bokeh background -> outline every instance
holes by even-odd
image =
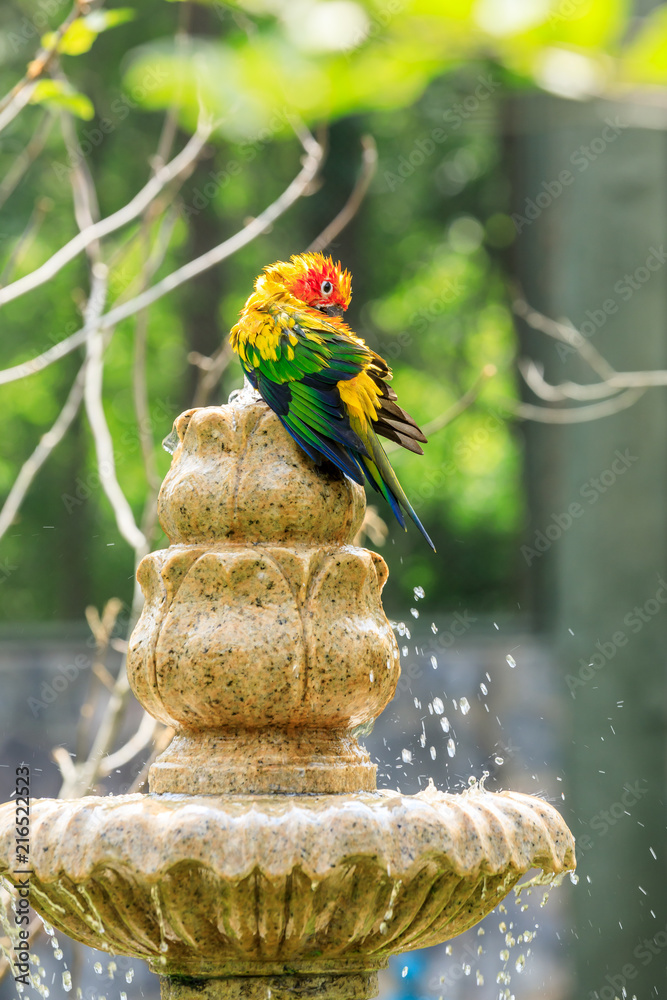
[[[281,194],[299,170],[304,151],[296,133],[307,126],[328,149],[317,178],[294,206],[251,244],[109,331],[105,339],[103,399],[118,480],[153,548],[167,544],[152,515],[156,485],[170,463],[159,445],[177,414],[194,403],[221,403],[242,380],[225,347],[226,337],[262,266],[308,247],[357,191],[366,195],[327,249],[354,273],[349,323],[393,366],[400,401],[431,434],[424,458],[395,451],[391,461],[438,549],[434,557],[415,530],[402,533],[377,501],[366,535],[391,566],[384,602],[403,649],[403,675],[396,698],[367,740],[384,784],[414,792],[430,778],[453,791],[488,772],[487,786],[542,793],[561,808],[579,841],[579,884],[555,891],[547,906],[495,915],[449,947],[398,958],[382,980],[383,999],[497,997],[610,1000],[667,996],[667,866],[665,637],[667,590],[667,293],[667,6],[619,0],[252,0],[246,2],[145,0],[132,6],[92,4],[80,11],[25,108],[0,133],[0,287],[30,273],[76,233],[71,179],[90,173],[104,218],[129,203],[158,166],[186,144],[203,109],[215,117],[215,130],[191,168],[165,187],[148,211],[105,239],[101,253],[109,269],[108,309],[234,234]],[[32,761],[40,795],[57,795],[68,772],[62,758],[85,762],[119,670],[132,609],[136,553],[121,535],[100,480],[95,443],[82,407],[11,517],[0,523],[0,753],[3,800],[9,796],[15,762]],[[80,329],[89,291],[88,263],[82,254],[46,283],[4,306],[0,314],[0,367],[25,362]],[[9,496],[20,470],[64,405],[84,357],[78,349],[35,375],[1,386],[0,494]],[[138,964],[101,956],[61,941],[64,959],[43,939],[44,983],[60,997],[63,961],[86,997],[155,997],[155,985]],[[69,0],[13,0],[0,6],[0,90],[9,93],[40,46],[71,11]],[[96,791],[124,791],[133,784],[152,750],[148,741],[138,756],[94,773]],[[137,730],[142,712],[128,698],[114,747]],[[0,997],[16,995],[5,974]],[[55,697],[52,680],[68,678]]]

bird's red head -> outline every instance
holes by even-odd
[[[286,290],[292,295],[312,308],[316,308],[331,316],[341,316],[351,301],[351,275],[330,257],[326,258],[320,253],[305,253],[297,256],[292,256],[289,263],[281,262],[267,269],[267,276],[275,280],[279,275]]]

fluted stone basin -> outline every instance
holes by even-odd
[[[148,711],[176,728],[175,740],[150,769],[150,794],[31,803],[31,905],[59,929],[90,946],[145,959],[161,977],[164,1000],[325,996],[359,1000],[376,995],[376,974],[391,954],[441,942],[466,930],[494,908],[530,868],[557,875],[575,867],[574,839],[557,811],[539,798],[512,792],[490,793],[477,786],[455,796],[430,787],[414,797],[375,789],[375,767],[356,739],[357,730],[377,717],[392,696],[399,674],[398,647],[379,600],[387,571],[382,557],[350,544],[363,515],[363,492],[332,469],[316,469],[283,430],[277,418],[249,391],[224,406],[190,411],[175,421],[180,441],[159,499],[160,517],[172,545],[145,558],[138,573],[147,601],[130,643],[127,668],[134,691]],[[13,881],[14,805],[0,806],[0,877]]]

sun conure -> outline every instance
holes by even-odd
[[[393,374],[385,361],[352,332],[342,318],[351,298],[351,276],[340,265],[318,253],[305,253],[264,268],[229,337],[250,382],[308,456],[318,465],[326,458],[354,481],[363,485],[364,476],[387,500],[400,524],[405,527],[404,511],[410,516],[433,549],[432,542],[406,496],[378,438],[379,434],[418,454],[423,453],[419,443],[427,440],[412,418],[396,402],[396,394],[388,384]]]

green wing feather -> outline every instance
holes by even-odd
[[[303,450],[319,465],[325,457],[357,483],[362,484],[365,478],[387,501],[400,524],[405,527],[404,511],[411,517],[432,548],[433,544],[400,485],[371,423],[351,418],[340,396],[337,383],[351,379],[368,369],[381,391],[377,430],[411,450],[422,452],[417,442],[426,440],[414,422],[394,401],[396,396],[384,381],[392,375],[384,361],[367,347],[348,338],[340,328],[323,322],[315,328],[309,315],[295,314],[295,326],[284,327],[273,359],[265,357],[257,344],[245,346],[246,360],[244,367],[249,379]]]

